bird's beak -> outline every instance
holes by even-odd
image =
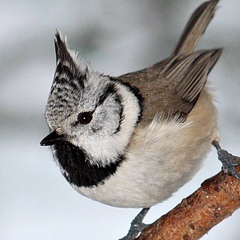
[[[64,141],[64,135],[62,134],[63,135],[58,134],[56,130],[52,132],[44,138],[43,139],[40,143],[41,146],[47,146],[56,144]]]

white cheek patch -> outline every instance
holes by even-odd
[[[113,134],[117,131],[117,129],[121,123],[122,108],[121,104],[117,102],[116,102],[111,96],[107,99],[105,104],[98,107],[95,111],[93,120],[91,124],[91,133],[89,133],[95,135],[99,133],[101,137],[107,137]]]
[[[75,138],[71,141],[74,145],[78,146],[86,151],[89,156],[89,160],[94,164],[98,164],[104,166],[110,163],[118,160],[119,156],[124,154],[125,150],[129,143],[131,137],[134,131],[135,126],[138,120],[141,111],[138,98],[134,95],[128,87],[120,83],[116,82],[116,89],[117,93],[121,98],[122,115],[122,119],[119,118],[119,114],[114,114],[114,110],[112,108],[113,114],[109,114],[104,122],[102,122],[103,126],[101,130],[95,134],[88,135],[84,134],[80,134]],[[110,135],[106,134],[109,130],[110,133],[114,127],[110,125],[119,125],[119,120],[120,122],[119,131]],[[103,121],[100,118],[99,121]]]

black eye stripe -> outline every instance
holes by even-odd
[[[123,107],[120,101],[121,110],[120,108],[120,115],[119,113],[120,117],[120,118],[118,126],[113,134],[114,134],[118,133],[121,129],[121,125],[123,120],[124,120],[123,109]]]
[[[117,90],[114,83],[109,83],[107,87],[106,87],[104,91],[99,98],[99,100],[96,107],[102,105],[107,98],[112,94],[116,94],[117,92]]]

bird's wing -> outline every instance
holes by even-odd
[[[181,117],[186,117],[190,112],[194,106],[207,80],[207,77],[213,67],[221,55],[222,49],[204,50],[193,52],[198,42],[214,15],[215,8],[219,0],[211,0],[204,3],[198,7],[189,20],[171,57],[142,70],[126,74],[117,78],[120,80],[138,88],[144,99],[144,107],[143,111],[144,117],[144,121],[148,122],[152,120],[156,113],[160,113],[168,118],[177,114],[175,113],[180,113]]]
[[[161,66],[155,66],[161,71],[152,72],[148,75],[146,71],[141,71],[134,73],[134,78],[132,73],[120,77],[121,80],[139,88],[144,100],[143,112],[144,116],[144,121],[150,122],[156,114],[159,113],[169,119],[177,114],[181,117],[186,118],[194,106],[207,80],[207,77],[213,67],[221,55],[222,49],[214,49],[212,50],[203,50],[195,52],[182,58],[172,57],[165,61],[161,62]]]

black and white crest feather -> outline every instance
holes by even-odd
[[[87,67],[81,69],[76,57],[76,54],[68,49],[66,39],[64,40],[58,31],[55,36],[56,65],[57,65],[51,90],[46,111],[47,119],[52,120],[48,123],[54,127],[55,127],[56,123],[62,120],[67,118],[74,111],[75,111],[81,97],[82,90],[84,86],[83,82],[86,78]]]
[[[81,64],[77,57],[77,54],[69,49],[66,42],[62,37],[58,31],[55,37],[56,63],[56,70],[46,109],[46,116],[48,124],[51,130],[63,136],[63,141],[54,146],[56,158],[55,158],[61,167],[63,173],[70,182],[75,181],[75,184],[79,186],[87,183],[97,185],[96,181],[103,181],[104,178],[114,173],[123,155],[137,123],[141,115],[140,96],[136,90],[118,80],[94,71],[88,66]],[[88,181],[81,172],[81,166],[89,167],[88,172],[92,176],[99,170],[101,177],[93,179]],[[88,124],[81,124],[78,117],[84,113],[90,113],[92,117]],[[81,176],[84,182],[70,175]],[[78,170],[75,163],[81,163]],[[73,151],[74,151],[85,154],[74,154]],[[64,156],[64,161],[61,156]]]

